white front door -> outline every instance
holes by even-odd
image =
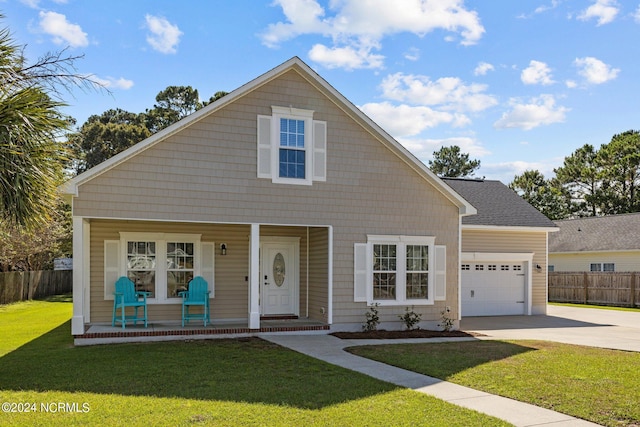
[[[262,243],[261,258],[261,276],[262,281],[261,288],[262,292],[261,301],[262,315],[298,315],[298,303],[296,298],[298,286],[298,269],[296,263],[296,248],[297,242],[280,241],[275,242]]]

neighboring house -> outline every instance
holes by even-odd
[[[461,279],[461,316],[512,315],[546,314],[547,296],[547,250],[548,234],[558,230],[554,223],[500,181],[477,179],[462,179],[444,178],[443,180],[477,209],[477,215],[462,217]]]
[[[211,318],[214,325],[241,324],[249,331],[259,331],[266,319],[308,319],[334,330],[361,330],[369,304],[378,303],[382,327],[402,328],[399,316],[409,306],[422,315],[422,327],[435,328],[445,307],[451,307],[450,318],[459,319],[460,221],[477,210],[298,58],[293,58],[206,107],[69,181],[64,188],[73,204],[74,293],[72,334],[81,337],[92,324],[111,324],[114,281],[120,276],[130,276],[139,288],[150,292],[149,322],[179,324],[182,312],[178,294],[193,276],[203,275],[211,286]],[[531,277],[531,264],[545,264],[546,232],[521,225],[464,230],[464,252],[473,254],[488,248],[493,252],[526,252],[495,260],[521,266]],[[544,291],[535,282],[523,312],[543,312]],[[478,243],[478,239],[491,241],[491,247]]]
[[[556,221],[560,231],[552,236],[549,241],[549,270],[559,272],[619,272],[640,271],[640,213],[627,214],[596,217],[590,217],[568,220]]]

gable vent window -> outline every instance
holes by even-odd
[[[285,107],[272,106],[272,116],[258,116],[257,137],[257,177],[271,179],[273,183],[282,184],[313,185],[313,182],[326,181],[327,124],[323,121],[313,120],[314,111]]]

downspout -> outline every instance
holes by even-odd
[[[461,292],[462,294],[461,285],[461,265],[462,243],[462,215],[459,215],[459,220],[458,231],[459,229],[458,238],[458,263],[457,267],[458,285],[457,299],[458,311],[458,319],[460,322],[462,318],[461,307]]]
[[[307,225],[306,230],[306,285],[306,317],[308,320],[309,316],[309,255],[309,247],[310,249],[309,238],[310,234],[309,233],[309,228]]]

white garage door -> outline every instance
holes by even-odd
[[[463,317],[476,316],[521,315],[526,314],[525,307],[525,268],[523,263],[519,262],[504,263],[496,262],[483,263],[478,261],[473,263],[463,263],[461,267],[461,283],[462,293],[461,297],[462,313]]]

